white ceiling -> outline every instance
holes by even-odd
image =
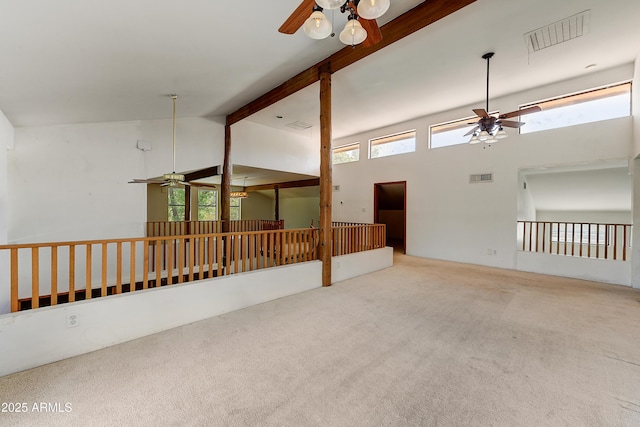
[[[203,116],[218,120],[343,47],[337,39],[309,40],[300,30],[294,35],[281,35],[277,29],[298,4],[299,0],[244,1],[166,0],[32,0],[26,1],[0,0],[0,108],[15,127],[24,126],[170,118],[172,113],[167,94],[179,94],[178,117]],[[495,51],[491,69],[491,97],[496,97],[635,61],[640,48],[640,0],[478,0],[471,5],[334,74],[333,79],[333,138],[338,138],[441,111],[474,104],[484,105],[486,74],[482,53]],[[247,120],[291,131],[283,125],[299,120],[313,125],[312,135],[319,124],[318,87],[317,83],[254,115]],[[529,55],[523,34],[583,11],[591,10],[590,31],[587,36]],[[419,4],[422,0],[392,0],[392,6],[380,25]],[[542,178],[534,177],[530,184],[542,188]],[[336,23],[345,19],[336,13]],[[244,175],[235,171],[236,180]]]
[[[318,41],[307,38],[300,30],[294,35],[279,34],[277,29],[298,4],[298,0],[271,0],[268,4],[252,2],[141,0],[36,0],[24,1],[0,0],[0,108],[15,126],[167,118],[172,114],[165,95],[179,93],[178,116],[224,116],[343,47],[336,38]],[[635,60],[640,46],[640,3],[636,0],[481,0],[333,75],[333,134],[336,138],[439,111],[483,101],[485,72],[482,54],[490,50],[497,52],[492,62],[492,96],[499,96]],[[592,29],[587,36],[529,56],[522,34],[590,8]],[[298,120],[318,125],[317,85],[313,86],[251,117],[250,120],[276,127]],[[417,5],[421,0],[394,0],[382,23]],[[598,66],[585,71],[585,66],[594,62]],[[336,22],[344,18],[337,13]]]

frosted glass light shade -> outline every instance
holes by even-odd
[[[324,14],[320,11],[314,11],[311,15],[305,22],[303,25],[303,30],[307,36],[313,39],[323,39],[327,37],[331,34],[332,30],[332,26],[330,22]]]
[[[375,19],[381,17],[389,8],[390,4],[390,0],[361,0],[357,7],[357,11],[358,15],[364,19]]]
[[[471,144],[476,144],[481,142],[478,137],[478,135],[474,133],[472,137],[471,138],[468,143]]]
[[[484,131],[481,131],[478,137],[480,141],[485,141],[489,139],[490,135],[486,130],[482,130]]]
[[[501,127],[495,135],[495,138],[498,139],[503,139],[508,137],[508,135]]]
[[[350,19],[345,26],[345,27],[340,34],[339,38],[341,42],[347,45],[354,45],[362,43],[366,39],[367,35],[366,31],[359,22],[355,19]]]
[[[345,3],[345,0],[316,0],[316,4],[324,9],[337,9]]]

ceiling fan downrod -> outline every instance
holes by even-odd
[[[488,114],[489,110],[489,79],[490,59],[494,56],[494,52],[488,52],[483,55],[482,58],[487,60],[487,73],[486,94],[486,111]]]

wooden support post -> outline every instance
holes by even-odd
[[[322,262],[322,286],[331,286],[331,243],[332,195],[331,139],[331,130],[332,126],[331,115],[331,69],[330,62],[320,69],[320,181],[320,221],[319,228],[320,258]]]
[[[275,196],[275,220],[278,221],[280,220],[280,216],[279,197],[279,186],[276,185],[274,188]]]
[[[225,127],[225,141],[224,152],[223,169],[221,182],[220,203],[221,209],[222,233],[229,232],[230,220],[230,197],[231,175],[231,164],[230,160],[231,148],[231,135],[230,126],[228,123]]]
[[[186,234],[190,234],[192,233],[191,226],[191,186],[185,186],[185,214],[186,230]]]

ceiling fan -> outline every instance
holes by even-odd
[[[173,166],[172,173],[163,174],[162,179],[134,179],[128,183],[132,183],[161,184],[161,186],[171,186],[171,187],[179,185],[192,185],[185,181],[185,175],[175,173],[176,153],[176,105],[177,95],[174,94],[170,96],[173,101],[173,139],[172,148]]]
[[[382,34],[376,20],[386,12],[390,5],[390,0],[303,0],[300,4],[281,26],[278,31],[285,34],[294,34],[301,26],[308,36],[314,39],[323,39],[331,35],[333,38],[332,24],[323,12],[324,9],[331,10],[339,9],[341,13],[347,13],[347,23],[339,36],[340,41],[347,45],[354,46],[361,43],[367,48],[374,45],[382,40]]]
[[[469,143],[473,144],[482,142],[488,144],[495,142],[508,136],[502,127],[519,128],[525,124],[524,122],[508,120],[507,119],[541,111],[540,106],[534,106],[518,110],[503,114],[493,115],[489,115],[489,67],[490,59],[494,56],[494,52],[488,52],[481,57],[486,60],[487,64],[486,106],[486,109],[473,109],[474,113],[478,116],[479,120],[468,124],[477,124],[474,128],[463,136],[473,135]]]

